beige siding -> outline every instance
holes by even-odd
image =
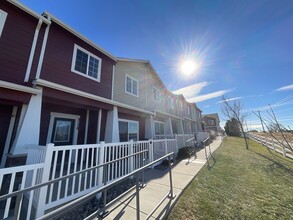
[[[116,101],[136,107],[143,109],[146,109],[146,64],[144,63],[118,61],[115,68],[114,79],[113,99]],[[126,93],[125,85],[126,75],[127,75],[134,78],[139,81],[138,82],[138,97],[135,96],[130,94]]]

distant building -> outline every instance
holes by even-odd
[[[204,126],[206,131],[211,131],[220,132],[222,130],[220,126],[220,121],[219,117],[217,113],[212,113],[214,114],[208,114],[202,115],[202,121],[204,122]]]

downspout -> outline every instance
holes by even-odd
[[[36,80],[40,78],[41,70],[43,62],[44,56],[45,51],[48,37],[50,25],[51,25],[51,18],[49,15],[46,19],[44,16],[44,13],[43,16],[42,14],[44,20],[45,18],[47,22],[47,25],[44,36],[42,46],[39,60],[36,74]]]
[[[37,42],[40,29],[43,22],[43,19],[41,18],[39,18],[39,20],[35,30],[34,36],[31,49],[28,63],[25,76],[24,81],[24,82],[28,82],[31,70],[33,60]]]

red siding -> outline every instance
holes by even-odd
[[[45,97],[47,99],[52,99],[53,104],[54,103],[58,103],[58,101],[61,105],[67,102],[73,103],[72,104],[73,106],[81,108],[86,108],[94,110],[102,108],[103,109],[112,110],[113,108],[113,106],[112,105],[97,101],[91,99],[85,98],[71,94],[48,88],[43,88],[43,97]]]
[[[31,97],[31,94],[18,91],[2,88],[0,88],[0,103],[9,103],[14,105],[18,105],[22,103],[27,104],[28,104]]]
[[[112,74],[113,66],[115,62],[107,56],[102,53],[96,49],[92,47],[80,39],[53,22],[50,28],[44,60],[41,74],[40,78],[56,83],[63,85],[96,95],[101,96],[107,98],[111,98],[112,84]],[[93,80],[87,78],[75,73],[71,72],[71,67],[74,48],[74,43],[102,59],[101,74],[100,82]]]
[[[32,43],[36,26],[39,20],[24,12],[16,7],[5,1],[0,1],[0,8],[8,13],[0,40],[0,80],[21,84],[24,84],[24,79],[28,61]]]
[[[139,123],[139,140],[144,140],[145,138],[145,118],[139,117],[140,116],[131,115],[119,112],[118,115],[119,119],[124,119],[138,121]]]
[[[41,121],[40,132],[40,145],[46,145],[46,143],[48,132],[50,120],[50,113],[53,112],[68,114],[78,115],[80,116],[79,123],[78,135],[77,144],[83,144],[84,142],[85,122],[86,114],[86,110],[84,109],[79,109],[66,106],[64,106],[43,102],[42,105]]]

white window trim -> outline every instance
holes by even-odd
[[[155,97],[155,92],[153,95],[153,100],[156,102],[161,103],[161,99],[162,101],[161,97],[161,93],[160,89],[159,89],[155,87],[153,87],[153,93],[155,89],[158,93],[159,95],[159,100],[156,100]]]
[[[137,125],[137,129],[138,127],[137,132],[137,141],[141,140],[139,138],[139,121],[132,120],[124,119],[119,118],[118,121],[119,124],[119,121],[125,122],[129,123],[130,122],[138,124]],[[129,138],[129,131],[128,133],[128,140]],[[120,130],[119,133],[120,135]]]
[[[158,121],[154,121],[154,128],[156,123],[161,124],[163,124],[164,128],[164,134],[160,134],[160,135],[164,135],[166,130],[166,126],[164,122]]]
[[[100,82],[101,74],[102,59],[93,54],[86,50],[76,44],[74,44],[74,47],[72,60],[71,71],[77,74],[87,78],[95,81]],[[100,61],[99,62],[98,73],[97,78],[92,77],[88,75],[89,61],[91,59],[88,59],[87,68],[87,73],[85,74],[80,72],[76,70],[75,71],[75,67],[76,57],[77,49],[81,50],[82,52],[86,53],[90,56]]]
[[[135,78],[127,74],[125,74],[125,93],[126,93],[133,96],[138,97],[139,97],[139,81]],[[137,95],[136,95],[132,93],[127,91],[127,77],[129,77],[132,81],[136,81],[137,83]],[[131,85],[133,86],[133,82]],[[133,91],[133,88],[132,89]]]
[[[51,112],[50,115],[50,119],[48,132],[47,136],[47,140],[46,144],[51,143],[52,134],[54,123],[54,119],[57,118],[62,118],[71,119],[75,120],[75,124],[73,138],[73,145],[75,145],[77,144],[78,128],[79,124],[79,120],[80,116],[78,115],[67,114],[61,113]]]
[[[0,38],[4,27],[7,16],[7,12],[4,11],[0,9]]]
[[[187,109],[187,114],[190,115],[190,106],[188,104]]]

